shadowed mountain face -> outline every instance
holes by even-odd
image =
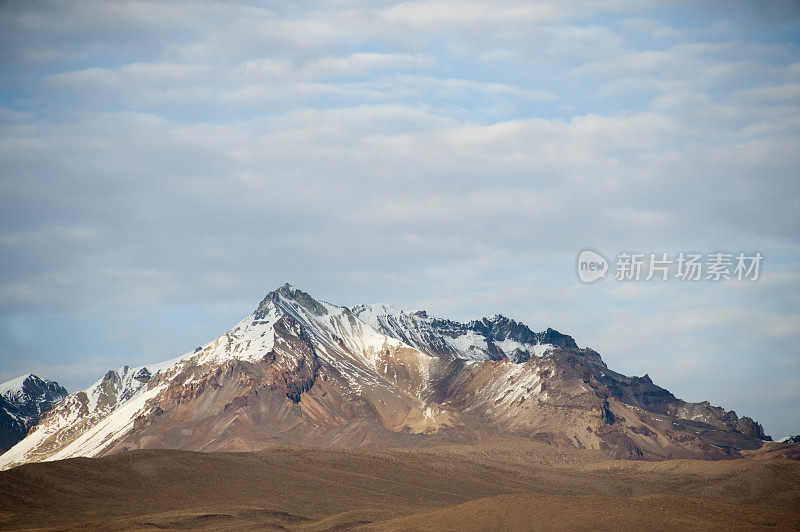
[[[363,305],[350,309],[323,302],[287,284],[267,295],[255,311],[225,334],[187,355],[159,364],[110,371],[89,389],[73,394],[46,415],[28,437],[0,458],[0,466],[79,456],[99,456],[130,449],[163,448],[211,451],[252,451],[278,445],[366,447],[425,446],[448,443],[476,443],[511,437],[569,447],[597,449],[619,457],[658,459],[677,457],[723,458],[738,455],[741,450],[759,448],[765,438],[761,425],[706,403],[685,403],[651,382],[650,377],[628,377],[608,369],[596,351],[579,348],[571,337],[552,330],[534,332],[525,325],[499,315],[464,324],[380,305]]]
[[[44,380],[33,374],[29,374],[7,382],[0,384],[0,455],[25,437],[29,429],[37,424],[42,414],[67,396],[67,390],[55,382]]]

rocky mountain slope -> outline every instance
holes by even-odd
[[[26,462],[81,456],[98,456],[137,448],[168,448],[211,451],[257,450],[276,445],[351,446],[384,447],[486,442],[501,437],[523,438],[563,446],[604,450],[613,456],[655,459],[678,457],[721,458],[738,455],[740,450],[759,448],[766,437],[759,423],[705,403],[685,403],[652,382],[648,376],[630,377],[611,371],[594,350],[579,348],[571,337],[552,330],[533,332],[525,325],[499,315],[464,324],[381,305],[363,305],[349,309],[321,301],[287,284],[268,294],[252,314],[217,339],[185,355],[163,363],[111,371],[85,391],[74,393],[48,413],[24,440],[0,458],[2,469]]]
[[[0,384],[0,455],[25,437],[30,429],[38,423],[41,415],[67,396],[67,390],[55,382],[42,379],[35,375],[29,374]]]

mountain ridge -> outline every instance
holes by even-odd
[[[53,406],[67,396],[67,390],[54,381],[50,381],[29,373],[0,384],[0,454],[11,448],[26,436],[30,428],[36,425],[43,414]]]
[[[357,305],[351,308],[326,303],[287,283],[268,293],[254,311],[228,331],[194,351],[163,363],[112,370],[88,389],[71,395],[44,417],[25,439],[0,458],[2,469],[26,462],[81,456],[99,456],[136,448],[170,448],[196,450],[256,450],[276,445],[350,446],[392,447],[488,441],[500,435],[521,437],[556,445],[603,450],[619,457],[659,459],[679,457],[723,458],[739,455],[742,450],[758,448],[766,437],[758,423],[706,403],[685,403],[647,377],[629,377],[610,370],[596,351],[579,347],[571,337],[550,329],[536,334],[524,324],[500,315],[462,323],[430,316],[424,311],[406,312],[387,305]]]

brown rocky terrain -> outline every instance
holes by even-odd
[[[800,527],[800,462],[778,459],[741,459],[718,461],[674,460],[657,462],[612,460],[604,452],[555,447],[524,440],[511,440],[484,445],[450,446],[422,449],[355,449],[276,448],[257,453],[203,453],[168,450],[131,451],[96,459],[82,458],[30,464],[0,472],[0,528],[7,530],[37,529],[62,530],[460,530],[628,530],[655,529],[796,530]]]

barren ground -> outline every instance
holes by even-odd
[[[77,459],[27,465],[0,473],[0,529],[50,528],[264,530],[446,530],[627,529],[800,529],[800,461],[756,457],[714,462],[686,460],[655,462],[608,460],[600,454],[527,443],[511,442],[484,446],[402,450],[282,448],[256,453],[204,453],[164,450],[134,451],[97,459]]]

